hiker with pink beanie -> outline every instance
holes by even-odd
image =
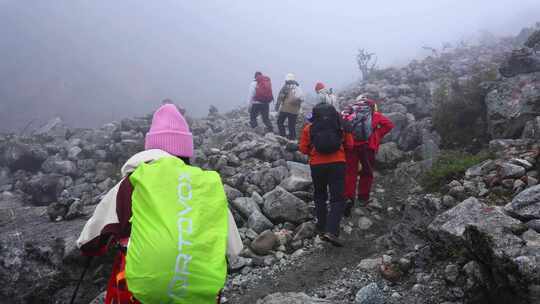
[[[154,114],[150,129],[145,138],[145,150],[132,156],[121,169],[122,180],[105,195],[86,224],[77,242],[83,254],[89,256],[103,255],[112,245],[119,246],[108,285],[105,303],[214,303],[219,302],[219,294],[225,283],[227,271],[226,256],[232,259],[237,257],[243,246],[234,220],[230,212],[221,180],[217,172],[204,170],[190,165],[190,158],[194,154],[193,138],[185,119],[173,104],[164,104]]]

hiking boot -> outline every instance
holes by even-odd
[[[362,207],[367,208],[369,204],[372,201],[369,199],[364,199],[358,198],[357,201],[357,205],[358,207]]]
[[[348,199],[345,203],[344,216],[348,218],[352,215],[351,214],[354,203],[352,200]]]
[[[325,233],[322,237],[322,239],[328,242],[329,242],[336,247],[343,247],[344,245],[342,241],[335,235],[331,233]]]

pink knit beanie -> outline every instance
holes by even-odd
[[[153,114],[152,124],[149,131],[146,135],[145,146],[145,150],[154,149],[160,149],[176,156],[185,157],[193,157],[193,138],[185,119],[180,113],[175,105],[169,104],[164,104]]]

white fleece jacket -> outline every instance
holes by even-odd
[[[92,216],[85,225],[77,241],[77,245],[79,248],[99,236],[106,225],[120,223],[116,211],[116,199],[120,183],[118,183],[106,194],[97,206]],[[135,171],[140,164],[155,161],[161,158],[173,156],[164,151],[155,149],[153,150],[148,150],[138,153],[133,156],[125,163],[121,169],[121,173],[123,178]],[[230,210],[228,216],[228,231],[227,252],[228,258],[236,258],[243,248],[243,245],[235,222]]]

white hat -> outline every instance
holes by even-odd
[[[286,76],[285,80],[288,81],[295,81],[295,75],[291,73],[288,73]]]
[[[367,100],[367,96],[363,94],[361,94],[357,96],[356,101],[360,101]]]

